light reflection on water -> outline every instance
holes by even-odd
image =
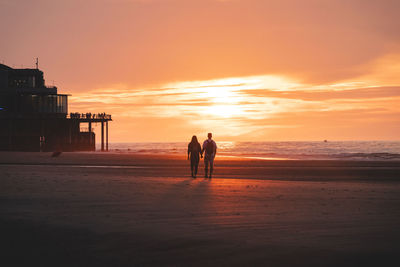
[[[292,141],[290,142],[244,142],[222,141],[216,140],[218,148],[218,155],[270,159],[364,159],[395,160],[400,160],[400,141],[331,141],[325,142],[321,141],[305,142]],[[181,154],[185,155],[187,152],[187,142],[157,142],[151,143],[111,143],[109,147],[111,151],[121,153],[158,154]]]

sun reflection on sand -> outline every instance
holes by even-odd
[[[262,182],[255,180],[233,179],[211,179],[211,180],[199,178],[193,183],[193,190],[201,192],[205,195],[202,200],[204,202],[198,204],[196,213],[203,214],[205,210],[206,212],[205,216],[198,216],[197,219],[203,226],[201,227],[211,227],[215,230],[223,231],[225,230],[252,224],[251,219],[260,212],[256,212],[260,207],[251,206],[252,198],[248,196],[248,192],[258,192],[262,185],[267,188],[269,182],[264,181]]]

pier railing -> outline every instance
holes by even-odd
[[[96,114],[88,113],[69,113],[71,114],[67,115],[67,118],[74,119],[86,119],[91,120],[89,119],[98,120],[112,120],[111,116],[110,114],[102,113],[94,113]]]

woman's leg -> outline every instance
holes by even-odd
[[[198,171],[199,159],[200,158],[197,158],[195,164],[195,170],[194,175],[196,176]]]
[[[192,178],[194,175],[193,171],[194,173],[194,164],[193,157],[190,158],[191,166],[191,174]]]

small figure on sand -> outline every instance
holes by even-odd
[[[188,145],[188,152],[187,150],[188,156],[188,160],[190,160],[191,164],[191,176],[194,178],[196,178],[200,157],[201,155],[201,159],[203,157],[200,143],[199,143],[197,138],[194,134],[191,141]]]
[[[216,154],[217,146],[214,140],[212,140],[212,133],[208,133],[208,139],[204,141],[203,146],[201,153],[202,155],[205,150],[204,158],[205,170],[205,178],[212,178],[213,168],[214,159]],[[208,176],[208,167],[210,164],[210,172]]]

